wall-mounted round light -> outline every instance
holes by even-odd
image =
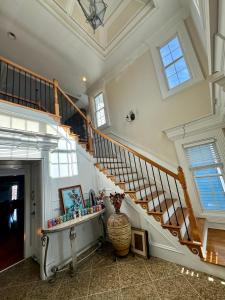
[[[12,32],[7,32],[7,36],[11,39],[14,40],[16,40],[16,35]]]
[[[87,82],[87,78],[84,76],[83,75],[82,80],[83,82]]]

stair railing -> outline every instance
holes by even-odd
[[[123,187],[128,186],[127,192],[134,196],[136,190],[139,190],[140,200],[143,203],[147,203],[150,198],[157,197],[158,201],[156,205],[153,200],[152,214],[163,213],[161,205],[161,199],[163,199],[166,207],[166,211],[168,219],[167,221],[169,226],[173,227],[174,223],[170,219],[171,215],[170,209],[174,213],[175,219],[175,225],[179,226],[184,223],[188,241],[196,241],[200,246],[201,242],[200,235],[196,220],[191,203],[187,188],[184,174],[182,168],[178,166],[178,172],[177,174],[139,153],[133,149],[113,139],[95,128],[89,117],[85,115],[59,86],[57,91],[62,94],[67,103],[64,101],[59,103],[60,114],[62,119],[64,112],[61,107],[69,104],[69,109],[73,109],[81,115],[85,121],[88,129],[87,148],[94,156],[98,164],[109,170],[108,177],[117,177],[119,180],[119,185]],[[181,210],[181,218],[178,219],[175,201],[176,200]],[[168,193],[172,204],[169,208],[166,192]],[[186,218],[184,205],[182,198],[184,200],[188,214]],[[183,198],[181,195],[181,190],[183,193]]]
[[[53,91],[54,87],[54,82],[50,80],[12,62],[4,57],[0,56],[0,99],[14,104],[15,105],[20,105],[24,106],[28,108],[50,113],[55,115],[54,95]]]
[[[12,62],[0,56],[0,100],[10,102],[16,105],[21,105],[33,109],[52,114],[62,121],[60,123],[70,126],[69,121],[76,112],[82,117],[86,126],[86,132],[87,150],[93,154],[99,164],[109,171],[108,176],[119,178],[118,184],[124,188],[137,201],[147,208],[149,213],[162,218],[162,213],[165,212],[167,216],[166,224],[172,228],[174,234],[174,226],[184,224],[188,241],[201,244],[201,240],[199,231],[187,188],[185,177],[182,168],[178,166],[178,172],[177,174],[164,167],[139,153],[133,149],[113,139],[95,128],[89,117],[84,114],[77,106],[71,98],[60,88],[56,80],[50,80]],[[153,206],[150,210],[147,203],[154,198],[158,202],[152,201]],[[183,198],[188,212],[188,218],[186,217]],[[180,217],[177,214],[177,204],[181,211]],[[164,207],[162,207],[162,199],[164,203]],[[175,217],[171,221],[171,215]],[[137,192],[139,200],[136,198]],[[164,223],[163,218],[160,222]]]

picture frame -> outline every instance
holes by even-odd
[[[141,256],[145,257],[146,259],[149,258],[149,254],[148,237],[148,232],[145,230],[132,227],[131,232],[131,252],[132,252]]]
[[[82,209],[85,207],[84,199],[82,191],[81,185],[74,185],[76,186],[72,186],[61,188],[59,189],[59,193],[62,204],[62,208],[64,213],[72,213],[77,210]]]

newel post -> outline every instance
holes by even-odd
[[[88,150],[89,152],[93,152],[93,141],[92,132],[91,121],[92,123],[90,116],[88,115],[86,116],[87,120],[87,127],[88,143]]]
[[[55,115],[58,116],[59,116],[59,109],[58,94],[58,82],[55,78],[53,81],[54,95],[54,99]]]
[[[185,177],[183,170],[179,165],[178,170],[178,179],[182,187],[184,195],[185,202],[189,213],[189,219],[191,227],[191,233],[193,237],[194,241],[201,242],[202,242],[201,239],[197,223],[194,213],[189,195],[187,188]]]

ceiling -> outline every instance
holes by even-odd
[[[108,6],[104,26],[96,30],[95,35],[86,21],[76,0],[0,0],[0,55],[4,56],[9,59],[51,79],[55,78],[59,80],[61,87],[67,92],[76,97],[85,93],[87,88],[111,71],[115,66],[128,59],[129,55],[142,45],[152,35],[182,8],[182,1],[178,0],[105,0]],[[6,32],[12,32],[17,36],[16,40],[10,40]],[[87,76],[87,83],[82,83],[81,76]]]

